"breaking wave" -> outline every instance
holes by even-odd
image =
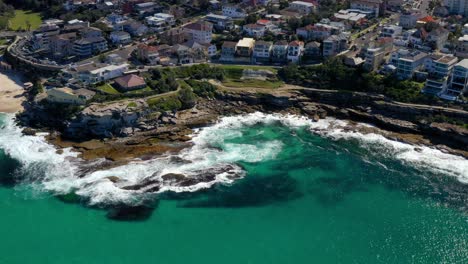
[[[21,130],[13,121],[13,116],[4,116],[3,124],[0,128],[0,148],[11,157],[19,161],[22,165],[17,174],[24,181],[41,190],[62,194],[73,192],[87,199],[90,204],[102,204],[115,203],[138,204],[147,196],[166,191],[181,192],[191,192],[210,187],[217,183],[230,184],[246,174],[239,163],[244,162],[256,163],[275,159],[282,149],[283,143],[277,140],[262,141],[249,143],[232,143],[234,139],[243,137],[241,128],[257,125],[282,124],[292,129],[305,128],[323,137],[333,140],[356,140],[364,147],[379,155],[398,160],[416,168],[427,169],[439,173],[455,177],[461,182],[468,183],[468,161],[464,158],[444,153],[430,147],[418,147],[408,144],[390,140],[378,134],[366,134],[346,129],[348,122],[329,118],[313,122],[305,117],[275,114],[266,114],[257,112],[252,114],[221,118],[217,124],[198,130],[192,137],[193,147],[184,150],[177,155],[170,155],[150,160],[136,160],[126,165],[104,170],[87,170],[86,168],[98,167],[105,160],[98,160],[88,164],[77,157],[76,153],[67,148],[60,155],[53,146],[46,142],[44,135],[28,136],[22,135]]]

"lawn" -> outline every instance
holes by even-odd
[[[147,92],[149,92],[154,91],[148,86],[147,86],[144,88],[132,91],[125,92],[125,94],[139,94]]]
[[[15,12],[15,16],[9,20],[9,28],[12,30],[33,30],[39,28],[40,24],[42,23],[42,19],[40,14],[39,13],[35,13],[31,11],[20,10],[16,10]],[[28,29],[28,25],[30,26]]]
[[[120,92],[118,91],[109,84],[107,83],[103,85],[97,87],[97,89],[107,94],[115,95],[116,94],[120,94]]]
[[[284,83],[281,81],[258,80],[252,79],[247,80],[235,79],[229,79],[222,81],[223,85],[228,87],[241,88],[245,87],[262,88],[266,88],[275,89],[281,87]]]
[[[271,73],[277,74],[277,69],[273,67],[269,66],[258,66],[248,65],[244,66],[236,65],[224,65],[220,68],[223,68],[226,74],[226,78],[222,82],[224,86],[231,87],[240,88],[244,87],[265,88],[275,89],[281,87],[283,84],[283,82],[278,80],[262,80],[250,79],[242,80],[243,74],[243,69],[263,70],[267,70],[273,72]]]

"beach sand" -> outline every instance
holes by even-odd
[[[25,97],[23,95],[24,91],[23,84],[21,81],[20,75],[14,72],[0,72],[0,112],[13,113],[18,112],[23,110],[22,104],[25,100]]]

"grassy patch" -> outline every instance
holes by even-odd
[[[244,87],[265,88],[275,89],[281,87],[283,84],[283,82],[278,80],[260,80],[250,79],[242,80],[243,74],[243,70],[247,69],[258,70],[267,70],[273,73],[273,74],[277,74],[278,70],[270,66],[260,66],[248,65],[244,66],[238,65],[225,65],[221,66],[225,73],[225,79],[222,81],[224,86],[240,88]]]
[[[151,98],[147,100],[147,102],[150,108],[161,111],[166,111],[177,110],[181,108],[182,108],[182,103],[179,99],[177,95],[171,95],[173,96],[159,97]]]
[[[15,12],[15,16],[9,20],[9,28],[12,30],[34,30],[38,28],[42,22],[41,14],[30,11],[20,10],[16,10]]]
[[[247,87],[260,88],[264,88],[275,89],[281,87],[284,83],[281,81],[258,80],[252,79],[247,80],[235,79],[228,79],[222,82],[225,86],[229,87],[240,88]]]
[[[141,89],[125,92],[125,94],[140,94],[153,91],[149,86],[145,86],[147,87]]]
[[[119,94],[121,93],[109,84],[107,83],[103,85],[97,87],[98,90],[104,93],[114,95]]]
[[[130,102],[127,106],[129,108],[136,108],[137,106],[138,105],[134,102]]]
[[[260,70],[268,70],[275,74],[278,72],[277,68],[273,67],[274,66],[256,65],[224,65],[220,66],[217,66],[227,71],[230,70],[241,70],[241,71],[245,69]]]

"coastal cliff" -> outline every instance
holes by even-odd
[[[172,142],[183,142],[189,139],[188,135],[192,133],[192,128],[206,126],[216,121],[219,116],[249,113],[257,111],[269,113],[288,113],[308,116],[315,121],[329,116],[353,121],[370,123],[381,129],[389,132],[386,136],[399,140],[417,144],[436,145],[441,149],[462,155],[467,157],[468,135],[468,130],[460,126],[433,121],[435,116],[443,116],[448,119],[457,120],[464,123],[468,123],[468,112],[461,110],[430,106],[406,104],[391,101],[383,96],[357,92],[344,92],[332,90],[322,90],[297,87],[291,89],[251,91],[244,89],[220,89],[212,99],[199,98],[197,105],[190,109],[174,111],[155,111],[148,107],[144,100],[124,101],[102,104],[94,103],[85,108],[72,118],[62,122],[60,130],[63,138],[74,141],[84,141],[97,138],[118,138],[118,142],[123,146],[145,144],[150,140],[159,140]],[[31,123],[37,123],[39,118],[41,123],[57,125],[57,120],[48,123],[47,117],[35,111],[24,114],[22,120]]]

